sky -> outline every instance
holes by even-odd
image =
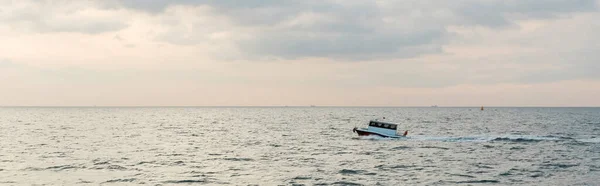
[[[600,18],[600,0],[272,0],[170,0],[0,0],[0,106],[287,106],[431,106],[600,106]]]

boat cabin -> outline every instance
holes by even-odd
[[[391,136],[396,135],[397,125],[398,124],[384,122],[373,120],[371,120],[368,127],[368,130],[371,131],[384,134],[389,135]]]

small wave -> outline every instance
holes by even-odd
[[[465,181],[457,181],[453,183],[462,184],[468,184],[485,183],[499,183],[499,181],[497,180],[469,180]]]
[[[518,146],[516,147],[511,147],[510,150],[523,150],[526,148]]]
[[[95,164],[93,165],[102,165],[109,164],[109,161],[98,161],[93,163]]]
[[[412,136],[407,138],[408,140],[415,141],[431,141],[454,142],[513,142],[517,143],[528,142],[554,141],[568,140],[572,140],[573,139],[568,137],[552,136],[543,136],[521,135],[500,135],[498,136],[471,136],[455,137],[433,136]]]
[[[361,170],[353,170],[347,169],[343,169],[338,172],[338,173],[346,175],[351,174],[360,174],[365,172],[367,171]]]
[[[395,169],[404,169],[417,167],[413,165],[394,165],[396,166],[391,166],[388,168]]]
[[[576,139],[576,141],[587,143],[600,143],[600,138],[590,138],[586,139]]]
[[[249,158],[224,158],[224,160],[235,161],[254,161],[253,159]]]
[[[447,175],[453,176],[464,177],[471,178],[475,178],[475,176],[468,175],[462,174],[449,174]]]
[[[190,171],[181,173],[182,174],[202,174],[205,172],[195,171]]]
[[[175,153],[173,154],[159,154],[155,156],[184,156],[184,154]]]
[[[569,164],[553,163],[546,163],[548,164],[543,164],[540,166],[553,169],[554,168],[567,168],[579,166],[579,164]]]
[[[586,165],[590,168],[588,169],[593,172],[600,171],[600,166],[592,165]]]
[[[536,170],[518,169],[513,168],[505,172],[499,174],[499,176],[521,176],[525,175],[534,178],[542,176],[544,176],[544,174],[542,171]]]
[[[83,180],[79,179],[81,180],[75,184],[89,184],[94,182],[91,181]]]
[[[40,171],[45,170],[43,168],[33,167],[27,167],[21,170],[28,171]]]
[[[405,146],[396,146],[398,147],[393,147],[392,150],[401,150],[410,149],[413,147]]]
[[[443,141],[450,142],[460,142],[464,141],[468,142],[485,141],[487,141],[487,138],[483,137],[458,137],[454,138],[450,138]]]
[[[494,138],[492,141],[500,141],[519,142],[532,142],[551,141],[571,140],[572,138],[567,137],[553,136],[552,135],[546,136],[538,136],[520,135],[511,135],[507,136],[503,136]]]
[[[545,175],[541,173],[536,173],[531,175],[530,176],[530,177],[535,178],[540,177]]]
[[[541,136],[544,138],[556,139],[567,140],[574,140],[574,138],[564,136],[548,135],[546,136]]]
[[[452,142],[482,142],[489,141],[489,137],[454,137],[434,136],[411,136],[406,139],[413,141],[433,141]]]
[[[352,152],[346,151],[342,151],[334,153],[337,155],[346,154],[352,154]]]
[[[298,176],[291,179],[298,180],[308,180],[313,178],[309,176]]]
[[[110,183],[125,182],[132,182],[136,180],[135,178],[128,178],[126,179],[115,179],[106,181],[103,183]]]
[[[76,166],[70,165],[61,165],[57,166],[51,166],[44,169],[49,170],[60,171],[70,169],[74,169],[81,168]]]
[[[150,164],[154,164],[157,162],[155,161],[142,161],[138,163],[137,164],[137,165]]]
[[[341,185],[356,186],[360,186],[364,184],[362,184],[356,183],[344,181],[338,181],[340,182],[335,182],[331,184],[334,185]]]
[[[379,154],[383,154],[383,152],[377,151],[371,152],[373,151],[360,151],[362,152],[358,152],[357,154],[362,155],[372,155]]]
[[[405,169],[417,167],[413,165],[396,165],[392,166],[384,165],[378,165],[373,168],[378,168],[380,170],[398,169]]]
[[[91,169],[100,170],[104,169],[113,170],[126,170],[128,169],[124,167],[119,165],[109,165],[107,166],[96,166],[89,168]]]
[[[424,147],[419,147],[421,148],[436,149],[448,150],[450,149],[445,147],[431,146],[422,146]]]
[[[176,161],[172,163],[170,164],[172,165],[184,165],[186,164],[182,161]]]
[[[198,180],[171,180],[165,181],[162,183],[175,184],[184,184],[189,183],[187,184],[192,183],[204,183],[208,182],[208,181],[204,179],[200,179]]]
[[[498,137],[491,141],[501,141],[518,142],[538,142],[543,140],[538,139],[534,139],[518,138],[514,138],[502,137]]]
[[[125,170],[128,169],[124,167],[119,165],[110,165],[106,168],[108,169],[115,170]]]
[[[269,146],[274,147],[280,147],[283,145],[275,144],[269,144]]]
[[[475,166],[479,168],[488,169],[494,169],[494,167],[488,166],[490,164],[486,164],[478,163],[477,164],[473,164],[471,165]]]

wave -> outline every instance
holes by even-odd
[[[589,138],[585,139],[574,139],[577,141],[587,143],[600,143],[600,138]]]
[[[114,179],[105,181],[104,183],[110,183],[125,182],[133,182],[137,180],[138,179],[132,178],[129,178],[125,179]]]
[[[291,179],[298,180],[309,180],[313,178],[309,176],[297,176]]]
[[[503,137],[499,137],[492,140],[493,141],[498,141],[515,142],[535,142],[544,141],[540,139],[526,138],[511,138]]]
[[[578,139],[569,137],[549,135],[542,136],[530,135],[492,135],[470,136],[455,137],[441,136],[435,136],[415,135],[413,136],[409,136],[405,138],[387,138],[372,136],[362,136],[354,139],[367,140],[395,140],[418,141],[431,141],[454,142],[498,142],[521,143],[551,142],[566,141],[571,142],[594,143],[600,143],[600,138],[594,138]]]
[[[224,160],[233,161],[254,161],[253,159],[249,158],[223,158]]]
[[[499,135],[497,136],[475,136],[453,137],[429,136],[412,136],[408,138],[409,140],[426,141],[433,141],[454,142],[529,142],[552,141],[557,141],[562,139],[557,137],[539,136],[517,135]]]
[[[338,172],[338,173],[346,175],[351,174],[360,174],[365,172],[365,170],[353,170],[347,169],[343,169]]]
[[[484,183],[498,183],[501,181],[495,180],[469,180],[465,181],[457,181],[452,183],[463,184],[474,184],[479,183],[483,184]]]
[[[332,183],[332,185],[341,185],[356,186],[362,186],[363,184],[351,182],[343,181],[340,181]]]
[[[205,179],[201,179],[195,180],[188,179],[184,180],[173,180],[165,181],[162,183],[176,184],[180,184],[184,183],[185,184],[202,183],[207,183],[209,182]]]

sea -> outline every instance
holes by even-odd
[[[600,185],[600,108],[537,108],[487,107],[482,110],[478,107],[317,107],[0,107],[0,185],[269,185]],[[373,137],[360,137],[351,130],[355,127],[367,127],[369,120],[376,120],[399,123],[399,132],[409,131],[407,138],[393,139]]]

